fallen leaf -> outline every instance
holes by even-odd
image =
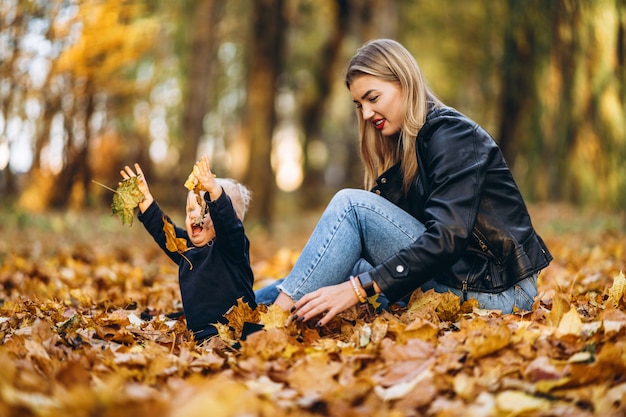
[[[503,412],[507,413],[506,415],[511,417],[525,414],[547,408],[551,404],[548,400],[530,395],[520,391],[509,390],[499,393],[496,397],[496,404],[498,409]]]
[[[567,335],[579,335],[582,329],[582,321],[575,307],[576,306],[571,306],[570,310],[564,314],[556,330],[556,336],[561,337]]]
[[[623,302],[624,296],[626,292],[626,277],[622,271],[614,278],[613,284],[609,290],[609,296],[606,302],[606,307],[618,307]]]
[[[264,325],[265,329],[280,328],[284,328],[287,321],[290,315],[288,311],[283,310],[281,307],[276,304],[272,304],[267,307],[266,311],[259,312],[260,320]]]
[[[480,358],[494,353],[509,345],[511,341],[511,331],[506,323],[500,323],[496,329],[488,328],[483,332],[474,334],[467,340],[466,347],[471,356],[475,358]]]
[[[374,391],[383,401],[389,401],[401,399],[411,392],[423,381],[432,378],[432,373],[431,369],[433,362],[432,360],[418,366],[410,373],[414,375],[409,380],[400,381],[390,386],[386,387],[379,385],[375,386]],[[403,366],[410,368],[408,363]]]
[[[124,180],[120,183],[113,196],[113,201],[111,206],[113,214],[118,216],[124,225],[132,226],[134,215],[134,210],[145,197],[138,187],[138,176],[133,176]]]

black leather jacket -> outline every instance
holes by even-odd
[[[398,163],[378,178],[372,191],[388,199],[411,214],[426,226],[426,232],[413,243],[367,273],[378,285],[389,300],[394,302],[409,294],[427,281],[433,279],[443,284],[466,291],[496,293],[506,290],[519,281],[536,273],[548,265],[552,257],[539,235],[534,230],[525,203],[496,143],[488,133],[473,121],[451,108],[431,109],[416,139],[419,173],[407,196],[402,192],[402,177]]]

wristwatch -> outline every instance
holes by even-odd
[[[376,295],[375,287],[374,286],[374,282],[368,272],[364,272],[366,273],[359,274],[357,277],[359,280],[363,289],[364,289],[368,298],[373,296]]]

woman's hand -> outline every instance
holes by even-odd
[[[355,305],[359,302],[350,280],[339,284],[331,286],[323,287],[306,295],[296,302],[294,306],[291,310],[294,315],[294,319],[301,321],[306,321],[320,314],[324,314],[317,324],[317,326],[324,326],[338,314]]]
[[[151,205],[154,200],[150,192],[147,182],[139,164],[136,163],[134,164],[135,170],[134,172],[129,166],[125,166],[124,170],[120,170],[121,177],[125,180],[131,177],[138,177],[137,184],[138,184],[138,188],[144,196],[144,199],[137,205],[142,213]]]
[[[215,176],[212,172],[210,168],[210,163],[209,159],[207,155],[203,155],[201,159],[194,165],[193,173],[197,180],[204,188],[210,195],[212,201],[216,200],[222,194],[222,189],[216,181]]]

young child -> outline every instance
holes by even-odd
[[[223,316],[241,297],[252,308],[256,308],[253,286],[253,273],[250,266],[249,249],[250,243],[245,233],[242,221],[249,205],[250,193],[246,187],[239,183],[229,179],[215,178],[211,171],[208,157],[204,155],[194,166],[192,175],[203,190],[199,192],[201,199],[193,190],[187,194],[185,229],[176,227],[170,218],[164,214],[151,194],[147,182],[138,163],[134,171],[128,165],[120,172],[123,179],[138,175],[138,187],[145,197],[139,204],[139,219],[160,247],[179,267],[179,284],[188,328],[193,332],[197,340],[203,340],[218,333],[212,323],[227,322]],[[164,230],[164,219],[175,227],[176,238],[185,238],[189,249],[181,253],[168,250],[166,246],[166,236]]]

